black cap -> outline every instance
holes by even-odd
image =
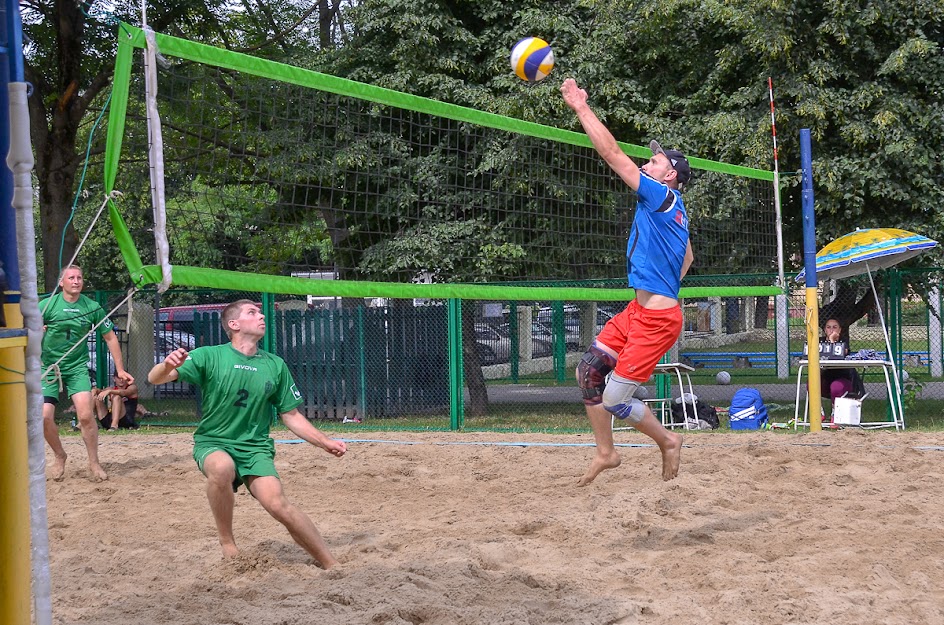
[[[688,182],[691,177],[691,168],[689,162],[682,152],[673,149],[665,150],[657,141],[653,140],[648,144],[653,154],[664,154],[668,159],[671,165],[677,173],[677,180],[680,185]]]

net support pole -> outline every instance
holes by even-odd
[[[775,297],[775,312],[777,373],[778,379],[785,379],[789,377],[789,316],[788,291],[785,278],[782,230],[782,217],[779,172],[779,154],[775,121],[775,103],[773,93],[772,78],[768,76],[768,87],[770,107],[774,167],[773,174],[773,191],[777,244],[778,285],[784,291]]]
[[[28,496],[29,538],[26,543],[30,548],[27,564],[32,570],[33,617],[35,625],[48,625],[52,622],[50,577],[48,553],[48,519],[46,501],[45,452],[40,375],[40,354],[42,334],[42,320],[38,307],[38,299],[33,208],[32,172],[34,163],[29,133],[28,88],[27,83],[9,83],[10,120],[11,136],[7,163],[14,176],[14,188],[12,205],[16,213],[17,249],[20,272],[20,309],[27,334],[27,344],[23,371],[26,385],[25,403],[19,411],[16,406],[4,403],[0,404],[12,409],[11,414],[26,413],[25,432],[28,451]],[[14,505],[12,495],[4,495],[8,505]],[[28,585],[28,578],[19,577],[18,583]],[[2,436],[3,444],[12,444],[12,439]]]
[[[462,321],[461,299],[448,299],[448,320],[447,324],[448,338],[449,373],[450,419],[450,428],[454,431],[460,429],[463,424],[464,403],[463,386]]]
[[[31,158],[27,136],[26,154],[20,145],[14,152],[10,134],[28,126],[11,105],[10,99],[18,99],[14,89],[8,90],[10,75],[7,50],[3,48],[0,59],[0,150],[4,155],[9,154],[9,168],[4,165],[0,171],[0,273],[5,278],[0,281],[0,337],[0,404],[4,412],[0,420],[0,506],[0,622],[28,625],[30,621],[30,527],[27,430],[27,394],[25,382],[25,350],[28,339],[17,304],[20,285],[17,253],[14,202],[14,170],[23,156]],[[19,197],[17,203],[30,198]]]
[[[936,281],[929,291],[927,298],[929,310],[928,318],[929,360],[929,371],[932,377],[937,378],[944,376],[944,359],[942,359],[942,334],[941,309],[941,291],[939,285]]]
[[[819,331],[816,264],[816,249],[812,163],[811,152],[811,137],[809,129],[800,129],[800,154],[802,173],[803,244],[806,286],[806,333],[808,360],[808,392],[810,413],[809,420],[811,433],[822,431],[821,410],[821,383],[819,363]]]
[[[145,29],[147,45],[144,56],[145,83],[149,146],[149,165],[154,223],[155,248],[158,262],[162,271],[162,278],[158,288],[159,292],[167,291],[172,282],[172,267],[169,260],[169,246],[166,233],[166,219],[162,130],[156,101],[157,89],[157,45],[154,32],[149,28]],[[142,8],[142,14],[146,9]]]

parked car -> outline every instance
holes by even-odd
[[[581,315],[579,307],[575,305],[565,305],[563,309],[564,317],[565,342],[569,351],[582,349],[586,347],[587,340],[582,340],[580,329],[581,323]],[[549,307],[543,307],[538,310],[533,331],[536,337],[540,337],[544,340],[551,340],[553,336],[552,328],[553,320],[553,310]],[[625,304],[618,302],[600,304],[597,308],[593,336],[598,335],[606,323],[625,308]]]
[[[156,345],[154,363],[156,364],[162,361],[177,348],[182,347],[189,351],[196,348],[196,338],[191,333],[173,330],[158,330],[155,335]],[[88,344],[89,361],[88,366],[90,374],[94,379],[97,369],[97,356],[94,340],[90,337]],[[113,360],[106,347],[105,351],[108,364],[109,380],[115,375],[115,368]],[[124,338],[119,335],[119,342],[124,343]],[[137,373],[136,377],[140,377],[141,373]]]
[[[174,330],[164,330],[157,333],[156,337],[157,341],[155,359],[155,364],[162,361],[172,352],[179,348],[183,348],[190,351],[196,348],[196,337],[192,334],[185,332]]]
[[[177,330],[160,330],[156,334],[155,364],[162,361],[171,353],[180,347],[189,351],[197,348],[196,337],[192,334]],[[155,387],[154,392],[156,398],[175,397],[192,397],[195,393],[195,387],[181,380]]]
[[[509,362],[511,351],[511,338],[507,323],[495,325],[484,323],[475,323],[476,335],[476,345],[479,355],[480,363],[484,366]],[[553,352],[553,345],[551,341],[541,337],[533,337],[532,356],[536,358],[550,356]]]
[[[578,320],[565,319],[564,328],[564,334],[566,349],[569,351],[576,351],[582,347],[579,324]],[[553,346],[554,335],[551,325],[536,321],[532,323],[532,333],[535,338],[549,343]]]
[[[97,355],[96,351],[95,334],[88,336],[87,343],[87,348],[89,357],[88,366],[90,376],[94,382],[96,376],[97,368]],[[106,346],[105,352],[108,368],[108,379],[111,380],[115,374],[115,368],[113,360]],[[122,330],[115,328],[115,333],[118,338],[120,343],[123,342]]]
[[[510,361],[510,340],[508,336],[503,334],[494,326],[484,323],[475,323],[476,349],[479,356],[480,365],[487,366]]]

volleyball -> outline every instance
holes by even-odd
[[[731,377],[729,373],[725,371],[721,371],[716,374],[716,383],[720,385],[728,385],[731,381]]]
[[[512,69],[518,77],[529,82],[537,82],[543,79],[550,73],[554,66],[554,57],[553,52],[547,42],[537,37],[529,37],[518,41],[512,49],[510,59]]]

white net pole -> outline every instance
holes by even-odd
[[[775,323],[776,331],[775,335],[777,351],[777,376],[781,379],[789,378],[789,310],[788,291],[785,279],[783,249],[781,203],[779,173],[779,160],[775,121],[775,108],[772,85],[772,78],[768,77],[768,81],[774,161],[773,184],[777,244],[778,286],[784,291],[775,297]]]
[[[154,31],[145,25],[147,46],[144,56],[146,104],[149,142],[149,155],[151,190],[154,221],[154,232],[157,260],[162,270],[162,280],[157,289],[162,293],[168,289],[172,282],[172,267],[169,260],[169,245],[167,241],[164,178],[163,145],[160,119],[157,106],[157,46]]]
[[[43,433],[42,396],[40,377],[42,329],[42,320],[38,307],[38,296],[31,177],[34,163],[29,133],[30,125],[27,98],[27,85],[23,83],[9,83],[11,135],[7,163],[14,176],[14,191],[12,204],[16,214],[17,247],[21,282],[21,310],[28,333],[25,376],[27,391],[27,423],[29,470],[29,502],[30,508],[32,587],[34,619],[35,625],[51,625],[52,621],[45,466],[45,441]]]

